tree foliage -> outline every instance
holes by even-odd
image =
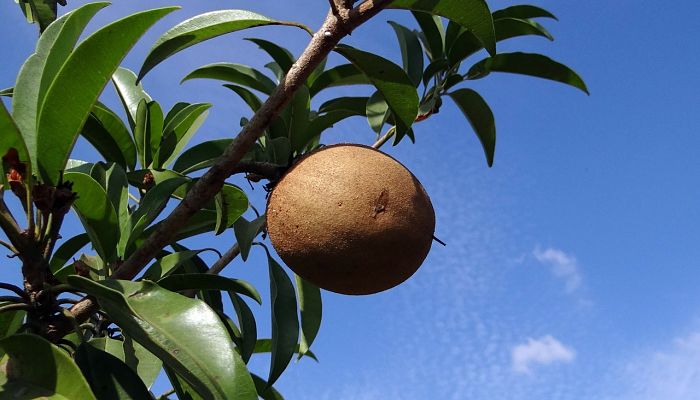
[[[231,175],[245,173],[250,182],[275,181],[299,158],[322,145],[324,133],[345,118],[366,118],[377,149],[389,141],[396,145],[421,133],[417,124],[435,117],[448,97],[463,114],[482,145],[489,167],[494,161],[496,134],[495,116],[484,98],[469,83],[499,71],[553,80],[589,93],[582,79],[568,67],[541,54],[497,52],[497,43],[528,35],[554,40],[540,21],[555,18],[549,11],[530,5],[517,5],[493,12],[483,0],[331,2],[334,10],[323,25],[330,30],[312,36],[317,43],[297,59],[278,43],[250,37],[270,58],[269,74],[244,64],[226,63],[204,65],[184,75],[183,80],[215,79],[250,106],[251,118],[242,120],[243,130],[237,139],[226,137],[189,145],[209,114],[209,103],[178,103],[168,109],[149,95],[140,82],[146,74],[157,73],[159,64],[191,46],[233,32],[274,25],[313,32],[301,23],[279,20],[246,10],[219,10],[195,16],[172,27],[156,40],[137,73],[121,67],[121,61],[148,29],[177,8],[150,9],[119,19],[85,35],[85,27],[107,3],[87,3],[57,18],[57,0],[19,0],[19,6],[30,22],[37,22],[42,33],[32,54],[18,72],[15,87],[0,91],[0,147],[3,184],[0,193],[0,226],[8,240],[1,242],[22,262],[23,288],[4,282],[0,287],[13,293],[0,304],[0,383],[11,398],[152,399],[148,389],[163,367],[179,399],[282,399],[273,386],[294,357],[317,358],[311,350],[322,323],[321,290],[285,269],[263,243],[266,217],[260,214],[250,221],[242,217],[251,207],[244,189],[224,181]],[[411,27],[388,21],[402,55],[400,65],[385,57],[337,42],[386,7],[412,13],[416,23]],[[256,243],[267,253],[271,297],[265,300],[249,282],[217,275],[239,253],[245,262]],[[238,242],[210,266],[200,256],[211,249],[189,249],[187,237],[228,234]],[[365,96],[333,98],[318,105],[317,95],[348,84],[368,87]],[[249,372],[246,365],[258,353],[271,353],[269,373],[264,379]],[[71,238],[61,238],[62,223],[69,212],[76,214],[85,232]],[[122,104],[126,120],[99,100],[109,82]],[[170,206],[191,200],[186,221],[174,225],[165,215]],[[255,317],[260,306],[270,307],[272,329],[267,338],[258,331]],[[79,135],[98,151],[91,160],[71,159]],[[18,196],[22,209],[9,209],[3,196]],[[325,62],[332,50],[344,61],[329,67]],[[70,293],[92,296],[74,304]],[[300,81],[291,89],[281,89],[288,80]],[[15,215],[25,215],[26,226],[20,226]],[[210,192],[201,188],[216,183]]]

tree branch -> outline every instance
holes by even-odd
[[[293,65],[285,77],[215,163],[193,186],[188,192],[185,197],[167,217],[160,223],[158,228],[119,268],[113,275],[113,279],[133,279],[161,249],[166,246],[195,213],[199,210],[220,191],[226,179],[235,172],[239,162],[276,116],[278,116],[307,78],[347,34],[378,13],[389,4],[391,0],[368,0],[349,12],[349,21],[344,25],[331,11],[319,30],[314,35],[308,46]],[[79,322],[87,319],[97,308],[96,302],[88,297],[71,308],[71,312]]]

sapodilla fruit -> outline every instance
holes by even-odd
[[[269,198],[267,209],[267,228],[273,246],[284,261],[295,273],[321,288],[341,294],[362,295],[380,292],[400,284],[416,272],[430,251],[435,225],[435,213],[429,198],[419,181],[400,163],[386,154],[367,146],[351,144],[342,144],[325,147],[309,154],[291,168],[276,185]]]

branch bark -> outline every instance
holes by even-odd
[[[348,12],[349,17],[344,24],[331,10],[322,26],[314,35],[308,46],[293,65],[285,77],[212,167],[202,176],[168,217],[163,220],[159,227],[120,267],[113,275],[113,279],[133,279],[159,251],[168,244],[181,228],[185,226],[190,218],[220,191],[226,179],[235,172],[242,158],[270,124],[291,100],[296,92],[316,68],[345,36],[385,8],[393,0],[367,0]],[[97,310],[97,303],[92,299],[87,297],[71,308],[71,312],[78,321],[84,321]]]

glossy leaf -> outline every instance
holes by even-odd
[[[288,72],[295,61],[294,56],[286,49],[274,43],[263,39],[252,38],[245,39],[254,43],[263,50],[268,53],[284,73]]]
[[[141,278],[156,281],[160,280],[168,276],[180,267],[205,250],[189,250],[172,253],[164,256],[156,260],[146,271]]]
[[[158,281],[158,285],[164,288],[175,292],[189,289],[225,291],[238,293],[249,297],[262,305],[262,300],[257,290],[248,282],[242,280],[234,279],[212,274],[200,273],[198,274],[180,274],[170,275]]]
[[[231,90],[235,93],[250,107],[252,111],[256,111],[262,106],[262,101],[253,93],[247,89],[243,87],[235,85],[229,84],[224,84],[223,86]]]
[[[145,149],[147,154],[148,165],[152,165],[155,161],[155,157],[162,145],[163,135],[168,133],[168,131],[164,131],[164,117],[162,109],[157,101],[148,102],[148,123],[147,128],[148,132],[147,136],[149,140],[145,145]],[[187,138],[180,138],[178,145],[182,144],[183,148],[189,141],[189,137],[197,131],[193,123],[188,130],[184,130],[183,136]],[[163,167],[162,163],[155,166],[158,167]],[[176,152],[178,147],[176,145]]]
[[[259,397],[265,400],[284,400],[283,396],[263,379],[258,376],[254,374],[251,374]]]
[[[396,119],[397,131],[404,132],[412,125],[418,112],[419,104],[419,97],[413,84],[402,68],[379,56],[344,45],[338,45],[335,50],[349,60],[367,76],[384,98]]]
[[[75,256],[77,252],[87,245],[90,241],[88,234],[82,233],[71,238],[62,243],[55,251],[50,261],[50,270],[54,273],[64,266],[69,260]]]
[[[19,334],[0,340],[0,353],[4,354],[0,360],[0,381],[3,397],[9,399],[28,399],[43,398],[55,400],[64,400],[71,399],[92,400],[96,399],[83,375],[78,367],[66,352],[37,335]]]
[[[81,132],[83,137],[102,155],[107,162],[114,162],[126,169],[134,169],[136,164],[136,148],[129,131],[118,116],[111,110],[104,105],[98,102],[93,108]]]
[[[423,50],[419,39],[416,33],[403,26],[393,21],[388,21],[394,30],[400,45],[404,70],[406,71],[409,77],[413,82],[416,87],[420,84],[424,68]]]
[[[502,53],[492,57],[482,60],[471,67],[467,74],[467,79],[480,79],[492,72],[505,72],[526,75],[555,81],[569,85],[579,89],[588,94],[588,90],[584,82],[579,75],[568,67],[540,54],[524,53],[518,52],[516,53]]]
[[[461,61],[474,54],[483,48],[483,44],[479,40],[471,31],[463,31],[455,42],[448,50],[448,54],[449,66],[458,65]]]
[[[142,98],[138,104],[136,113],[134,119],[134,123],[133,132],[140,165],[145,168],[150,165],[151,155],[148,153],[150,140],[148,126],[148,102]]]
[[[96,396],[101,400],[119,400],[123,399],[144,400],[151,400],[152,398],[146,386],[131,368],[118,358],[85,342],[79,345],[74,356],[75,360]]]
[[[543,17],[544,18],[549,18],[557,20],[556,16],[544,9],[536,6],[528,5],[515,5],[504,9],[493,12],[493,19],[496,20],[504,18],[514,18],[527,19]]]
[[[52,26],[45,31],[38,40],[35,53],[29,57],[20,70],[13,94],[13,109],[12,113],[22,133],[33,164],[35,164],[38,156],[37,145],[37,123],[40,107],[45,98],[47,90],[63,64],[70,55],[82,32],[88,23],[98,11],[109,4],[104,2],[84,5],[58,19]]]
[[[234,234],[238,244],[242,260],[246,261],[248,257],[252,244],[256,237],[258,236],[265,224],[266,218],[264,214],[249,222],[243,217],[239,218],[234,224]]]
[[[309,90],[312,98],[322,90],[333,87],[351,85],[372,84],[371,80],[359,69],[354,64],[343,64],[329,69],[321,73],[313,82]]]
[[[116,255],[115,250],[115,244],[119,240],[118,218],[117,214],[103,187],[89,175],[77,172],[65,172],[64,180],[74,182],[73,191],[79,195],[73,205],[96,251],[105,261],[112,261]]]
[[[207,168],[213,165],[215,159],[222,155],[225,149],[231,143],[232,139],[218,139],[201,143],[189,148],[182,153],[175,162],[172,169],[183,174],[188,174],[192,172]]]
[[[160,359],[148,351],[148,350],[128,336],[124,336],[124,341],[112,339],[106,337],[94,338],[89,341],[90,345],[114,356],[126,364],[137,374],[147,387],[150,387],[155,381],[159,374],[162,367],[162,363]]]
[[[241,354],[241,356],[245,363],[249,362],[250,358],[254,352],[257,340],[257,328],[254,315],[250,308],[242,298],[235,293],[229,291],[228,293],[239,322],[239,334],[240,334],[238,346]]]
[[[267,253],[269,269],[272,325],[272,355],[268,380],[268,385],[274,384],[290,362],[296,350],[299,337],[299,324],[295,291],[292,283],[289,277],[279,264],[274,260],[265,247]]]
[[[531,35],[544,37],[552,41],[554,40],[553,36],[541,25],[534,21],[522,19],[510,18],[504,18],[495,21],[496,33],[496,37],[499,42],[510,38]]]
[[[221,35],[254,27],[268,25],[279,25],[300,26],[296,24],[274,20],[260,14],[244,10],[219,10],[198,15],[180,23],[169,30],[158,39],[151,49],[139,73],[140,80],[145,74],[161,62],[184,49],[199,43]]]
[[[438,15],[449,19],[472,31],[478,37],[490,54],[496,54],[496,46],[494,29],[492,15],[485,0],[395,0],[389,6],[389,8],[395,8],[406,9],[425,12],[434,15]]]
[[[118,96],[126,112],[130,126],[134,128],[139,103],[142,101],[148,103],[152,101],[151,97],[143,88],[142,84],[136,82],[136,74],[130,70],[119,66],[112,75],[111,80],[116,90]]]
[[[476,91],[469,89],[460,89],[448,94],[453,99],[470,123],[481,143],[485,153],[489,167],[493,164],[496,140],[496,132],[494,116],[489,106],[484,100]]]
[[[300,314],[301,326],[301,334],[299,346],[299,359],[308,352],[319,331],[322,317],[322,302],[320,289],[316,286],[295,274],[295,278],[297,290]]]
[[[208,116],[208,109],[211,108],[211,104],[205,103],[190,104],[174,116],[163,129],[163,140],[155,147],[159,149],[154,157],[157,168],[165,167],[169,166],[182,151]]]
[[[379,134],[382,132],[384,124],[386,123],[390,113],[389,106],[380,92],[376,91],[369,99],[366,106],[366,115],[370,127],[375,133]]]
[[[412,13],[419,25],[421,29],[426,52],[428,55],[429,59],[434,61],[444,58],[445,42],[445,32],[442,20],[439,16],[432,15],[428,13],[414,11]]]
[[[242,64],[224,63],[216,63],[203,66],[191,72],[181,80],[184,82],[193,79],[213,79],[243,85],[269,95],[277,86],[275,82],[261,72],[251,67]]]
[[[78,134],[103,88],[122,59],[139,38],[158,20],[175,9],[171,7],[151,10],[134,14],[103,27],[83,41],[70,55],[50,86],[39,112],[37,130],[37,150],[42,156],[38,161],[38,172],[47,183],[54,184],[58,181],[59,176],[67,161]],[[113,32],[121,32],[116,37]]]
[[[5,311],[0,314],[0,339],[7,337],[14,334],[19,330],[23,323],[26,315],[26,311],[20,310],[15,311]],[[4,306],[12,303],[6,302],[0,302],[0,306]]]
[[[254,353],[255,354],[270,353],[272,349],[272,339],[258,339],[255,346]],[[309,350],[303,355],[310,358],[318,362],[318,358],[316,356],[313,352]],[[299,351],[299,347],[297,344],[295,351],[297,354]]]
[[[356,115],[360,115],[364,116],[366,111],[366,107],[369,97],[343,97],[332,99],[322,104],[319,108],[319,113],[326,113],[334,111],[351,111]]]
[[[74,286],[96,297],[103,308],[116,323],[129,335],[162,360],[205,398],[256,400],[256,392],[251,378],[242,360],[236,351],[225,328],[217,315],[202,301],[185,297],[164,289],[149,281],[137,282],[110,280],[100,284],[78,276],[71,276],[68,281]]]
[[[201,396],[196,390],[181,377],[171,369],[166,366],[164,370],[177,396],[177,399],[190,400],[206,400],[205,397]],[[158,400],[164,400],[163,398]]]
[[[106,178],[105,187],[107,195],[113,206],[117,214],[120,227],[128,222],[130,217],[129,200],[129,191],[127,175],[123,168],[117,164],[111,164],[106,171]]]
[[[305,147],[306,143],[305,137],[309,124],[310,102],[310,95],[307,86],[303,86],[298,89],[288,107],[288,121],[289,131],[288,135],[291,145],[291,152],[300,152]]]
[[[121,235],[117,247],[119,256],[125,256],[133,243],[141,234],[155,219],[162,211],[166,205],[174,191],[188,182],[188,178],[182,177],[175,177],[156,184],[156,186],[149,190],[141,200],[139,207],[135,210],[131,216],[129,224],[125,224],[121,226]]]

